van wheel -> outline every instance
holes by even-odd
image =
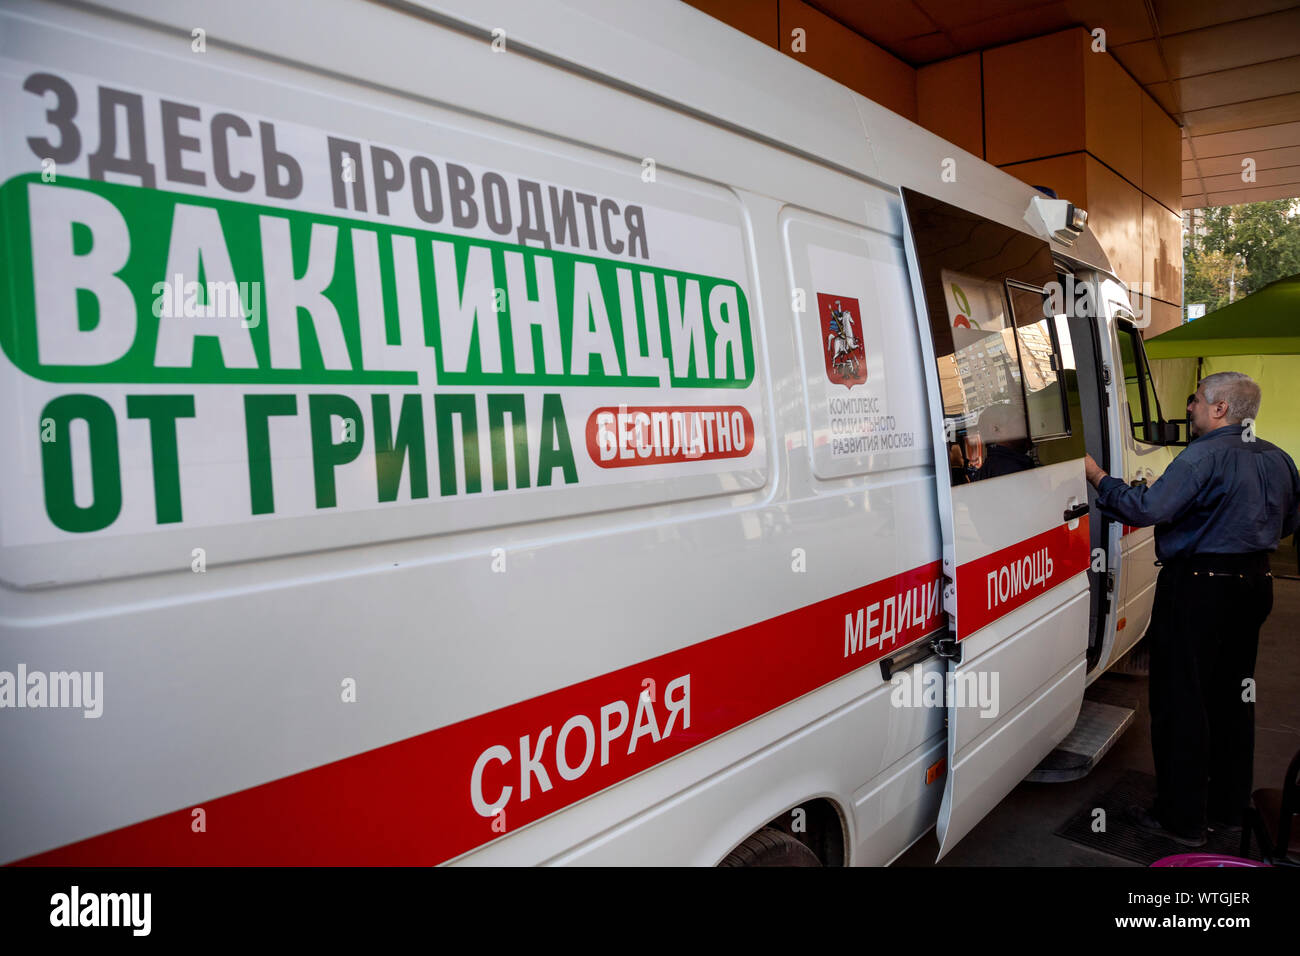
[[[718,866],[725,867],[821,867],[821,862],[813,851],[792,836],[776,829],[768,827],[752,835],[729,854]]]

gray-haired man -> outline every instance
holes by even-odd
[[[1205,844],[1205,825],[1239,826],[1252,786],[1254,737],[1253,677],[1259,630],[1272,609],[1273,595],[1268,553],[1299,526],[1300,479],[1294,462],[1284,451],[1254,435],[1253,424],[1261,399],[1260,387],[1243,373],[1221,372],[1203,378],[1187,407],[1192,441],[1151,487],[1131,487],[1104,472],[1090,456],[1085,461],[1087,478],[1098,490],[1097,506],[1105,513],[1134,526],[1155,525],[1156,554],[1160,565],[1153,615],[1146,639],[1150,652],[1150,702],[1157,797],[1152,809],[1134,808],[1131,815],[1140,826],[1165,833],[1187,846]]]

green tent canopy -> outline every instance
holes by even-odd
[[[1198,379],[1218,371],[1239,371],[1251,376],[1262,386],[1262,403],[1255,427],[1257,435],[1285,449],[1295,459],[1300,462],[1300,274],[1276,282],[1209,315],[1144,341],[1157,391],[1166,418],[1182,418],[1186,396],[1195,390]]]
[[[1148,358],[1194,358],[1203,356],[1300,354],[1300,274],[1273,282],[1256,292],[1202,318],[1178,327],[1144,342]]]

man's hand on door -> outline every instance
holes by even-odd
[[[1107,474],[1090,455],[1085,455],[1084,461],[1085,467],[1085,474],[1087,481],[1095,487]]]

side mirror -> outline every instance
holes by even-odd
[[[1161,421],[1156,424],[1155,428],[1157,435],[1156,443],[1163,445],[1180,444],[1180,429],[1178,423]]]

